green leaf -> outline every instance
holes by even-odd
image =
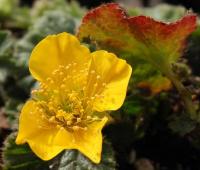
[[[68,15],[68,14],[63,12],[63,11],[56,10],[54,11],[49,11],[45,13],[44,14],[44,15],[37,19],[33,25],[30,29],[24,36],[22,39],[17,42],[14,56],[16,57],[16,61],[18,66],[20,66],[25,67],[28,71],[28,62],[30,54],[35,45],[41,40],[45,37],[50,34],[56,34],[61,32],[65,32],[74,33],[75,27],[75,22],[73,18]]]
[[[13,64],[11,60],[12,54],[13,40],[11,36],[11,33],[8,31],[4,31],[0,30],[0,83],[6,82],[5,81],[8,74],[8,72],[11,68]]]
[[[75,22],[73,18],[68,14],[63,11],[55,10],[53,11],[49,11],[45,12],[43,16],[35,21],[35,23],[31,29],[36,31],[40,33],[42,36],[46,36],[49,34],[56,34],[62,32],[68,32],[73,34],[74,32],[75,26]],[[55,26],[56,24],[56,28]]]
[[[13,9],[17,6],[18,2],[18,0],[0,0],[0,20],[2,20],[4,18],[10,17],[12,15]]]
[[[23,104],[22,101],[14,99],[15,98],[7,98],[5,101],[5,105],[3,109],[4,109],[5,115],[7,119],[10,129],[16,129],[18,128],[18,124],[19,114]]]
[[[11,37],[11,33],[8,31],[4,31],[0,30],[0,61],[4,59],[6,60],[7,59],[11,56],[12,52],[12,48],[11,48],[13,44],[13,39]]]
[[[0,21],[2,21],[2,25],[0,25],[4,28],[14,29],[18,28],[19,30],[24,29],[25,29],[29,26],[31,22],[30,17],[30,10],[28,7],[24,7],[20,6],[19,0],[0,0]]]
[[[79,19],[83,16],[86,10],[82,7],[76,2],[75,1],[69,2],[64,1],[66,0],[56,0],[52,1],[46,0],[42,0],[38,1],[35,1],[34,5],[31,11],[32,13],[34,18],[36,19],[44,15],[46,11],[52,12],[56,10],[62,11],[71,16],[74,18]]]
[[[31,20],[30,9],[27,7],[20,7],[18,6],[13,10],[12,15],[10,19],[10,22],[7,23],[7,25],[9,28],[13,28],[26,29],[30,26],[31,22]]]
[[[116,164],[114,156],[114,153],[111,146],[108,142],[103,143],[102,159],[100,163],[101,164],[95,164],[88,159],[79,152],[75,150],[69,150],[65,151],[61,158],[60,164],[58,170],[116,170]]]
[[[122,107],[122,109],[126,114],[131,115],[136,115],[136,116],[142,113],[143,111],[143,105],[142,107],[140,101],[136,100],[128,100],[127,102],[126,100]]]
[[[174,116],[172,121],[169,123],[169,127],[173,130],[173,132],[177,133],[183,136],[189,133],[196,128],[197,123],[195,122],[197,121],[191,120],[191,119],[188,115],[184,114],[182,114],[178,116]]]
[[[3,170],[29,170],[27,169],[34,170],[49,170],[48,164],[49,163],[41,160],[32,152],[27,144],[23,145],[16,145],[15,142],[16,134],[14,133],[9,136],[8,137],[4,143],[3,152],[2,157],[3,155]]]

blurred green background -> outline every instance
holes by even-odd
[[[20,110],[24,102],[29,98],[31,89],[36,86],[35,82],[30,75],[28,68],[28,64],[29,56],[34,46],[42,39],[49,34],[54,34],[62,32],[76,33],[82,18],[90,8],[109,1],[87,0],[74,1],[56,0],[39,0],[35,1],[17,0],[0,0],[0,138],[1,156],[0,161],[3,169],[32,170],[55,169],[62,170],[67,169],[71,170],[78,169],[115,170],[113,169],[125,170],[200,170],[200,128],[199,124],[200,118],[196,120],[191,120],[190,117],[183,112],[183,106],[177,91],[173,88],[166,92],[162,92],[152,95],[148,89],[143,89],[135,87],[129,87],[126,100],[122,108],[118,111],[111,113],[116,121],[104,129],[103,133],[106,139],[104,145],[103,158],[103,162],[97,166],[93,164],[78,152],[72,151],[63,153],[52,161],[44,162],[39,159],[32,153],[27,145],[16,146],[14,141],[18,125],[18,118]],[[192,9],[198,13],[200,10],[200,1],[194,0],[174,0],[164,1],[172,4],[163,4],[162,0],[122,0],[117,2],[121,3],[127,10],[127,13],[132,16],[141,15],[148,15],[158,20],[167,21],[173,21],[179,19],[186,13],[187,9]],[[189,37],[187,47],[183,57],[178,64],[174,66],[174,70],[178,75],[183,83],[194,95],[194,102],[198,103],[200,99],[200,29],[198,20],[198,29]],[[138,79],[142,71],[149,78],[155,73],[149,68],[143,68],[135,74],[133,82]],[[94,47],[90,44],[86,44],[94,51]],[[171,6],[176,3],[179,6]]]

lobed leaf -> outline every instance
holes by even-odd
[[[13,38],[12,40],[11,33],[8,31],[0,30],[0,60],[6,59],[5,60],[9,58],[12,52]]]
[[[172,23],[166,23],[157,21],[149,17],[145,16],[128,17],[124,10],[117,4],[111,3],[112,4],[103,5],[87,13],[87,15],[83,19],[81,27],[80,25],[78,36],[81,40],[88,37],[92,40],[95,40],[99,45],[112,50],[112,49],[120,53],[127,53],[152,62],[156,65],[160,62],[168,60],[170,62],[175,60],[180,56],[184,46],[183,45],[185,40],[190,33],[193,32],[196,27],[196,15],[189,13],[180,20],[176,22]],[[158,59],[158,61],[152,60],[154,59]]]
[[[196,15],[191,13],[187,13],[183,18],[175,22],[171,23],[166,23],[158,21],[146,16],[142,16],[128,17],[125,11],[117,3],[112,3],[103,5],[88,12],[83,19],[78,34],[79,39],[84,41],[89,38],[90,40],[94,41],[102,48],[113,52],[121,56],[126,57],[133,66],[138,66],[137,59],[142,60],[148,64],[153,65],[154,69],[151,70],[158,70],[167,75],[169,75],[171,71],[171,63],[176,62],[179,57],[181,56],[185,45],[185,41],[188,36],[196,27]],[[166,89],[166,83],[170,88],[171,86],[168,79],[164,78],[158,72],[157,76],[162,77],[162,81],[151,81],[156,78],[154,78],[150,81],[144,81],[148,82],[148,86],[151,87],[152,92],[159,91]]]

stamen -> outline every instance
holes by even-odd
[[[91,74],[94,74],[96,72],[93,70],[91,70]]]
[[[75,131],[79,130],[81,128],[78,126],[74,126],[71,128]]]
[[[35,106],[38,114],[40,114],[44,122],[56,124],[56,127],[61,130],[65,129],[71,131],[84,130],[88,130],[88,125],[94,121],[101,120],[97,116],[95,117],[88,115],[87,117],[86,114],[92,113],[93,103],[95,99],[102,97],[98,94],[94,94],[90,97],[85,97],[84,90],[86,89],[88,70],[88,68],[79,70],[77,68],[77,63],[74,63],[66,65],[68,66],[59,65],[58,68],[53,71],[51,76],[47,78],[45,82],[40,83],[40,88],[36,90],[32,90],[32,94],[34,95],[34,100],[36,97],[36,102]],[[101,76],[96,74],[95,70],[91,70],[91,74],[95,74],[96,79],[93,85],[94,87],[98,88],[102,86],[106,86],[106,84],[96,80],[98,80],[100,80]],[[41,124],[41,128],[48,128],[45,123],[39,122],[37,124]],[[81,81],[81,86],[79,85]]]
[[[101,78],[100,74],[99,76],[98,74],[96,78],[99,80]]]
[[[87,116],[87,120],[88,118],[90,121],[91,117],[92,116]]]
[[[54,122],[55,120],[55,116],[52,116],[49,120],[50,122]]]
[[[67,125],[69,126],[72,125],[72,121],[67,121]]]

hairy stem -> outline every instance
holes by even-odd
[[[197,115],[196,116],[196,111],[194,105],[192,101],[192,96],[190,92],[186,89],[179,79],[172,71],[173,70],[168,70],[167,75],[168,77],[172,82],[178,91],[184,103],[186,112],[190,114],[192,119],[195,119]]]

